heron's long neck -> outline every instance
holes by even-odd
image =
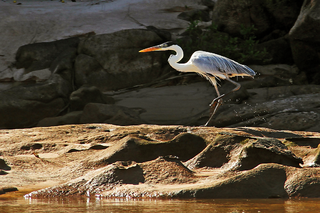
[[[175,45],[170,48],[176,52],[176,54],[174,55],[170,55],[169,59],[168,60],[169,64],[175,69],[181,72],[192,72],[191,67],[188,63],[176,63],[178,62],[182,59],[184,55],[183,51],[181,47],[177,45]]]

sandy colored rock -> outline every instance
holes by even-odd
[[[319,190],[315,190],[320,183],[320,170],[316,165],[310,166],[317,154],[317,147],[320,142],[320,134],[315,132],[282,131],[263,128],[228,128],[144,125],[130,126],[120,126],[101,124],[86,124],[82,125],[71,125],[25,129],[5,130],[0,130],[0,150],[3,161],[10,169],[0,168],[6,172],[1,175],[0,183],[2,187],[11,189],[16,188],[20,191],[35,191],[26,196],[33,197],[43,197],[81,195],[107,197],[136,197],[217,198],[320,197]],[[239,162],[245,164],[240,153],[249,147],[266,151],[264,158],[248,157],[245,170],[239,166]],[[278,154],[279,158],[273,158],[273,154]],[[300,164],[291,165],[287,162]]]

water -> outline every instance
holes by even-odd
[[[269,212],[282,213],[315,213],[320,212],[320,199],[179,199],[122,199],[107,199],[85,198],[79,198],[73,199],[69,198],[59,199],[26,199],[22,197],[14,198],[0,196],[0,213],[35,212],[75,212],[79,213],[86,212],[166,212],[170,213],[187,212],[215,212],[222,213],[226,212],[235,213],[259,213]]]

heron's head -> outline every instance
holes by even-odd
[[[144,52],[159,51],[174,50],[171,48],[177,44],[173,43],[175,42],[169,41],[167,42],[166,42],[162,44],[154,46],[140,50],[139,52]]]

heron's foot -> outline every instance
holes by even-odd
[[[201,127],[208,127],[209,123],[209,121],[206,121],[208,122],[200,126]]]
[[[209,105],[210,107],[215,106],[218,104],[222,105],[222,99],[220,98],[215,98]]]
[[[209,105],[211,107],[213,105],[217,105],[218,102],[221,106],[223,102],[222,99],[224,96],[224,94],[214,99],[213,100]]]

